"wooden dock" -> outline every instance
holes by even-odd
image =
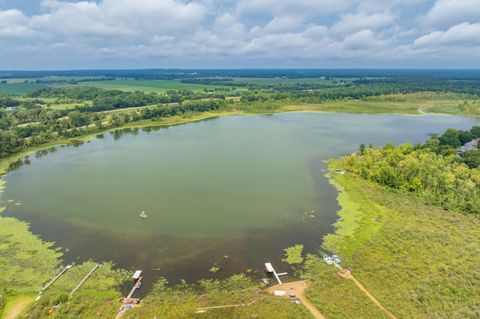
[[[132,297],[136,290],[140,288],[143,277],[139,277],[132,288],[127,296],[121,299],[121,303],[125,305],[129,304],[130,305],[136,305],[140,303],[140,299],[136,298],[132,298]]]
[[[86,281],[101,265],[100,264],[96,264],[88,274],[87,272],[87,274],[75,288],[70,292],[69,297],[71,297]]]
[[[136,290],[140,288],[143,277],[144,276],[141,276],[142,271],[137,271],[134,276],[135,282],[134,286],[132,288],[127,296],[120,299],[120,302],[122,305],[120,309],[115,318],[116,319],[120,319],[125,313],[127,311],[139,305],[141,301],[139,298],[132,298],[132,297]],[[136,277],[137,275],[138,273],[138,278]]]
[[[286,272],[282,273],[277,273],[273,267],[271,263],[265,263],[265,266],[268,273],[272,273],[280,285],[282,284],[280,277],[281,276],[287,275],[287,273]]]
[[[62,276],[65,272],[73,267],[73,265],[68,265],[58,274],[49,282],[41,289],[41,292],[43,292],[49,288],[52,284]]]
[[[58,274],[41,289],[38,296],[36,297],[35,301],[36,301],[40,300],[43,292],[45,291],[62,276],[65,272],[73,267],[73,265],[66,265],[63,270]]]

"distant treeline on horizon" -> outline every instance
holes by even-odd
[[[211,77],[240,77],[263,78],[316,78],[325,77],[348,78],[401,78],[412,77],[451,80],[471,80],[480,79],[480,69],[132,69],[128,70],[70,70],[48,71],[0,71],[0,79],[25,78],[39,78],[51,76],[99,77],[124,77],[140,79],[161,79],[170,80],[175,79]]]

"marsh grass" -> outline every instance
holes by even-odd
[[[341,192],[339,199],[342,209],[340,213],[341,220],[337,225],[340,230],[337,234],[326,236],[324,245],[329,249],[338,252],[344,261],[346,267],[352,269],[354,275],[384,306],[399,318],[480,318],[480,268],[480,239],[478,232],[480,221],[478,217],[447,211],[437,206],[427,205],[412,197],[391,191],[351,175],[333,175],[334,183]],[[364,302],[353,292],[333,295],[329,289],[329,282],[335,281],[335,287],[343,287],[344,283],[332,272],[328,279],[318,280],[315,274],[319,274],[325,265],[314,261],[307,264],[307,275],[318,281],[308,294],[321,310],[333,318],[363,318],[356,314],[354,308],[362,309]],[[345,299],[354,304],[358,302],[358,307],[346,307],[329,311],[323,300],[341,304]]]

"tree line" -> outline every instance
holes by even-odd
[[[457,147],[475,138],[480,138],[480,126],[475,126],[471,130],[465,131],[450,129],[441,135],[430,138],[426,143],[416,145],[406,144],[395,146],[388,144],[383,147],[366,147],[362,144],[358,153],[343,158],[342,163],[346,170],[366,179],[399,191],[413,194],[430,203],[441,205],[447,209],[457,210],[465,213],[480,214],[480,150],[476,148],[462,154]]]
[[[62,138],[71,138],[104,129],[118,127],[129,122],[167,117],[189,113],[196,113],[220,110],[226,107],[226,102],[222,100],[195,100],[176,105],[158,105],[150,108],[125,112],[106,113],[92,112],[82,112],[78,110],[56,110],[39,107],[17,109],[12,111],[0,110],[0,157],[8,156],[36,145],[41,145]]]

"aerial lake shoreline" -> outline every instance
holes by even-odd
[[[277,114],[273,115],[274,117],[277,116],[276,119],[289,118],[303,118],[305,115],[308,119],[310,117],[308,113],[302,112],[288,112],[290,113]],[[322,158],[312,158],[312,163],[316,163],[319,165],[313,165],[316,167],[311,168],[311,172],[322,175],[321,170],[325,167],[322,161]],[[332,231],[332,226],[338,218],[338,216],[336,213],[338,210],[338,206],[336,206],[335,211],[335,219],[332,219],[328,221],[329,224],[325,226],[330,230],[327,231]],[[356,150],[349,147],[345,149],[346,150],[334,154],[340,155],[345,154],[347,153]],[[339,114],[333,113],[327,113],[321,112],[320,116],[334,117]],[[230,120],[227,120],[226,125],[229,125],[229,123],[234,123],[239,120],[234,117],[230,117]],[[310,244],[308,248],[307,246],[306,252],[314,252],[316,251],[314,247]],[[282,248],[286,248],[287,244],[286,243],[284,247],[279,246],[275,249],[278,250],[278,255],[281,255],[282,251],[281,252]],[[241,266],[240,268],[235,267],[236,271],[242,271],[242,267],[245,272],[248,268],[248,266]],[[390,118],[396,118],[399,116],[391,115],[383,115],[378,118],[385,118],[383,117]],[[208,276],[211,276],[211,274],[208,274],[208,269],[204,269],[206,270],[202,272]],[[109,130],[112,131],[120,131],[125,130],[121,128],[114,130]],[[192,278],[193,282],[194,281],[199,278],[203,278],[203,276],[199,276],[201,277]],[[368,118],[375,121],[375,117],[369,116]],[[158,127],[158,125],[147,125],[150,127]],[[96,135],[92,134],[88,137],[91,139]],[[49,238],[48,242],[49,241],[55,241],[54,238]],[[270,115],[266,116],[268,117],[259,117],[265,119],[270,117]],[[221,271],[220,273],[216,275],[216,277],[221,276]],[[320,245],[322,241],[318,240],[318,245]],[[32,227],[35,228],[35,223],[32,223]],[[353,142],[352,146],[357,144],[357,142]],[[336,204],[336,196],[334,196],[334,200]],[[135,127],[129,127],[128,129],[132,128],[133,129]],[[221,116],[223,117],[221,118],[229,118],[227,117]],[[242,119],[241,115],[238,119]],[[330,156],[326,158],[323,159],[327,159],[331,157]],[[323,177],[318,177],[317,175],[317,178],[325,178]],[[230,273],[226,274],[224,275],[228,276]],[[259,119],[258,118],[254,121],[258,121]],[[300,114],[302,113],[306,113],[304,115]],[[425,120],[425,118],[422,114],[422,118],[424,118]],[[351,115],[354,117],[357,115]],[[215,123],[219,123],[217,120]],[[16,217],[13,215],[9,215],[14,217]],[[299,115],[294,115],[296,113]],[[404,118],[403,116],[399,118]],[[324,234],[328,234],[328,232],[327,232]],[[308,176],[312,177],[312,175]],[[278,260],[280,259],[276,259],[274,260]],[[2,180],[4,180],[3,177]],[[364,116],[366,115],[361,115]],[[21,167],[20,170],[22,169]],[[36,233],[38,232],[33,232]]]
[[[411,116],[416,117],[433,115],[438,116],[451,116],[464,117],[470,119],[476,119],[480,116],[465,114],[433,113],[414,113],[416,114],[390,112],[386,113],[380,112],[375,113],[365,112],[343,112],[311,109],[315,105],[301,105],[305,109],[293,110],[283,109],[265,112],[247,112],[235,110],[222,111],[218,112],[208,112],[196,114],[187,117],[183,116],[175,116],[171,118],[156,120],[144,120],[126,123],[119,127],[112,127],[93,131],[74,138],[63,138],[44,144],[32,147],[17,153],[0,159],[0,178],[4,175],[8,173],[8,166],[22,158],[43,150],[53,147],[60,146],[70,146],[74,141],[89,142],[97,135],[127,128],[167,127],[181,125],[220,117],[239,116],[256,116],[282,114],[295,113],[346,114],[377,115],[386,115]]]

